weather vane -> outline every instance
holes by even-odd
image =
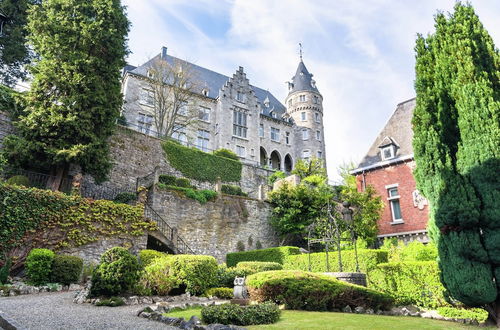
[[[302,60],[302,53],[303,55],[302,49],[302,45],[303,44],[299,43],[299,50],[300,60]]]

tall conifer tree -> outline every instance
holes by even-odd
[[[457,3],[453,14],[447,17],[439,12],[435,19],[436,32],[426,38],[418,36],[416,47],[416,83],[417,103],[413,119],[414,138],[413,142],[416,164],[415,175],[418,187],[429,200],[431,207],[431,219],[434,223],[439,252],[442,281],[453,297],[470,306],[489,305],[493,318],[500,314],[500,298],[498,292],[500,285],[500,174],[500,57],[492,39],[484,28],[471,6]]]
[[[122,103],[122,96],[120,90],[120,71],[125,63],[124,58],[127,53],[126,41],[129,25],[124,9],[119,0],[44,0],[41,5],[32,7],[29,13],[28,21],[29,41],[40,58],[32,67],[33,81],[27,97],[26,115],[22,116],[17,125],[21,134],[19,138],[11,137],[5,142],[8,155],[11,161],[26,166],[41,165],[52,170],[57,177],[52,187],[57,189],[60,179],[71,163],[80,165],[84,173],[92,174],[98,181],[104,179],[110,167],[106,140],[111,134]]]

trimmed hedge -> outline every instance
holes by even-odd
[[[214,151],[213,150],[213,154],[217,156],[239,161],[239,156],[237,155],[232,151],[228,149],[222,148]]]
[[[264,262],[255,261],[251,262],[239,262],[236,267],[238,269],[247,270],[253,273],[275,270],[282,270],[283,266],[280,264],[276,262]]]
[[[241,180],[241,175],[242,165],[239,161],[206,153],[195,148],[189,148],[171,141],[165,141],[162,145],[169,162],[173,167],[181,172],[186,177],[200,181],[216,182],[219,176],[223,182],[237,182]]]
[[[358,252],[358,256],[359,266],[361,271],[367,273],[369,280],[371,275],[372,270],[376,269],[377,265],[388,261],[388,252],[383,250],[361,249]],[[296,255],[288,256],[283,265],[283,269],[288,270],[296,270],[309,271],[309,254],[302,254],[300,255]],[[311,272],[326,272],[326,253],[310,253],[311,263]],[[353,250],[343,250],[342,255],[343,272],[356,272],[356,264],[355,255]],[[335,250],[329,253],[329,263],[331,272],[339,272],[338,258],[338,254]]]
[[[186,178],[178,178],[174,176],[170,175],[161,174],[158,179],[159,183],[162,183],[166,185],[176,186],[178,187],[191,188],[192,186],[190,181]]]
[[[42,285],[50,282],[51,277],[52,265],[55,257],[55,253],[48,249],[32,249],[29,253],[26,259],[26,273],[28,277],[30,283],[36,285]]]
[[[420,306],[426,308],[434,308],[448,305],[444,295],[445,289],[440,281],[440,273],[437,262],[433,261],[423,261],[421,262],[410,262],[386,263],[378,265],[376,270],[370,272],[370,286],[377,290],[384,292],[392,296],[398,304],[403,305],[411,304]]]
[[[255,274],[250,276],[246,279],[246,283],[251,299],[258,302],[271,301],[275,302],[279,304],[284,304],[286,309],[292,309],[316,311],[324,311],[344,308],[346,305],[353,306],[360,306],[376,310],[383,309],[388,309],[393,305],[393,300],[389,295],[367,288],[342,282],[330,276],[300,271],[269,271]]]
[[[217,278],[215,286],[219,287],[234,288],[234,281],[235,277],[244,277],[256,273],[246,268],[244,269],[233,267],[228,268],[225,263],[218,265]]]
[[[197,190],[193,188],[188,188],[180,187],[176,186],[166,185],[162,183],[158,183],[158,188],[163,189],[179,191],[183,193],[185,197],[190,198],[196,200],[202,204],[204,204],[208,202],[216,199],[217,195],[216,191],[210,190]]]
[[[106,251],[101,257],[101,263],[94,270],[92,276],[92,284],[90,292],[92,296],[111,296],[129,291],[136,285],[140,277],[139,272],[141,268],[136,257],[130,253],[127,249],[120,247],[115,247]]]
[[[209,288],[217,284],[217,272],[218,266],[215,258],[210,256],[192,255],[172,255],[167,258],[170,269],[170,274],[172,274],[178,279],[179,283],[186,286],[186,290],[193,295],[201,295]]]
[[[292,255],[297,255],[301,253],[298,247],[285,246],[283,247],[277,247],[257,250],[229,253],[226,256],[226,262],[228,267],[236,266],[239,262],[244,261],[252,261],[275,262],[281,264],[285,264],[285,259]]]
[[[149,249],[144,249],[139,252],[139,260],[142,267],[144,268],[151,264],[156,258],[159,258],[167,256],[169,254],[162,252],[158,251]]]
[[[248,194],[243,192],[241,188],[241,187],[234,185],[222,185],[221,188],[221,192],[228,195],[243,196],[245,197],[249,195]]]
[[[55,255],[52,265],[52,273],[51,277],[53,282],[62,284],[67,285],[78,282],[83,268],[83,259],[79,257],[75,256],[63,255]]]
[[[140,286],[146,290],[142,293],[161,295],[167,295],[173,288],[177,287],[181,283],[172,271],[170,264],[169,257],[163,257],[155,258],[147,265],[142,273],[140,281]]]
[[[210,297],[216,297],[220,299],[231,299],[234,297],[233,288],[223,287],[215,287],[217,288],[212,288],[208,289],[205,293],[205,296]]]
[[[277,305],[270,303],[264,303],[264,304],[245,306],[241,306],[234,304],[229,304],[215,305],[203,307],[201,311],[202,321],[206,324],[214,324],[212,323],[229,325],[229,324],[245,326],[247,325],[270,324],[277,322],[280,318],[281,312]]]

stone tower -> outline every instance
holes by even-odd
[[[294,76],[288,85],[289,92],[285,102],[287,113],[293,120],[296,125],[295,136],[295,150],[294,154],[298,157],[304,159],[309,159],[313,157],[320,158],[325,162],[325,152],[324,137],[322,96],[318,90],[312,74],[309,73],[301,57],[298,67]],[[294,162],[299,160],[295,158]]]

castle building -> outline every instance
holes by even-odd
[[[195,97],[191,105],[197,108],[198,118],[193,124],[177,127],[171,137],[184,144],[194,146],[206,152],[223,148],[234,151],[244,163],[290,172],[298,159],[309,159],[313,157],[325,159],[325,151],[323,121],[323,99],[312,77],[301,58],[296,73],[288,83],[288,94],[284,105],[267,90],[251,85],[242,66],[230,77],[179,59],[167,54],[167,48],[163,47],[160,54],[138,67],[128,66],[124,68],[122,87],[124,98],[122,117],[128,126],[149,135],[156,135],[154,128],[155,104],[151,96],[151,82],[149,69],[163,60],[172,66],[177,63],[187,66],[195,78],[198,86],[194,91]]]
[[[378,222],[378,237],[380,243],[386,238],[393,238],[406,242],[417,240],[427,244],[429,240],[426,229],[429,216],[429,206],[426,199],[422,196],[416,188],[416,183],[412,173],[415,167],[412,144],[413,133],[411,123],[415,104],[415,98],[396,105],[396,109],[385,126],[379,134],[364,157],[356,168],[350,173],[356,176],[357,180],[358,191],[363,191],[371,184],[381,197],[385,207]]]

